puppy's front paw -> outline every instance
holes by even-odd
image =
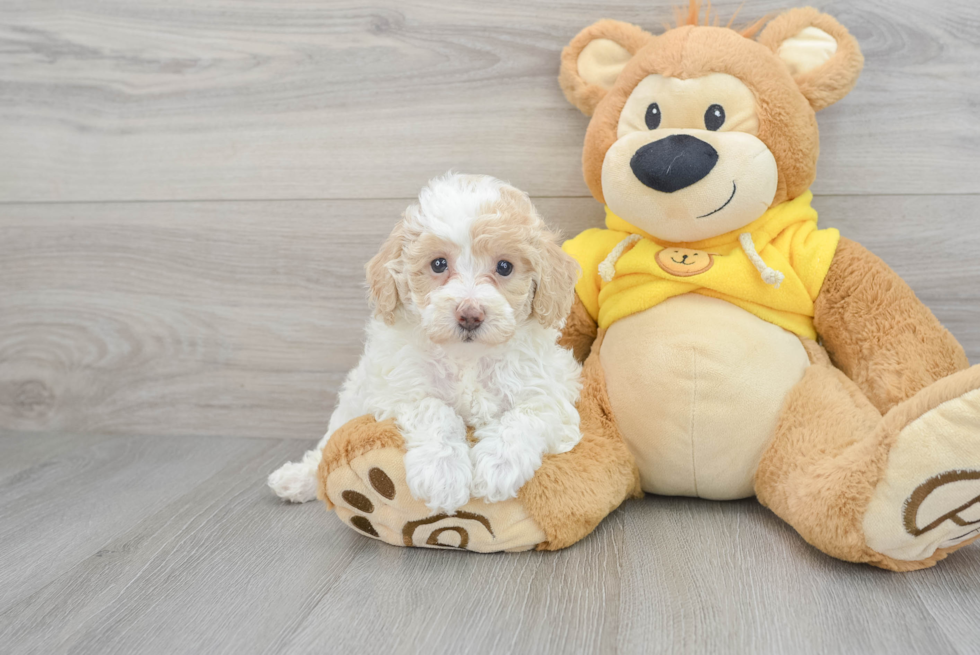
[[[451,513],[468,502],[470,487],[472,480],[472,465],[468,456],[468,447],[464,444],[454,444],[435,443],[415,445],[407,450],[404,460],[407,484],[411,495],[425,502],[432,511]]]
[[[479,442],[471,451],[471,456],[474,463],[473,481],[471,489],[473,497],[482,497],[488,502],[498,502],[516,497],[519,489],[530,479],[541,464],[541,454],[535,450],[520,446],[506,445],[500,439],[488,438]]]

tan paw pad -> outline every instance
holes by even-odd
[[[453,514],[432,513],[423,502],[411,496],[407,486],[402,458],[404,453],[399,448],[380,448],[355,458],[346,466],[339,466],[327,476],[326,490],[338,517],[360,533],[393,545],[489,552],[529,550],[546,539],[544,533],[528,515],[518,500],[489,504],[478,499],[472,500]]]
[[[919,561],[930,557],[937,549],[955,546],[980,536],[980,388],[943,403],[909,423],[900,431],[890,452],[884,476],[875,489],[863,522],[868,547],[896,560]]]
[[[980,471],[972,470],[950,470],[931,478],[916,488],[905,503],[904,518],[906,532],[913,537],[928,533],[948,523],[959,528],[951,528],[945,541],[939,544],[940,548],[950,547],[980,534]]]

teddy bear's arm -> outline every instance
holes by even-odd
[[[572,350],[577,361],[582,362],[588,357],[597,334],[597,323],[592,318],[582,302],[576,294],[572,308],[561,334],[559,343],[562,347]]]
[[[815,304],[815,327],[834,364],[856,383],[882,414],[930,384],[955,372],[968,368],[969,364],[962,347],[918,298],[907,284],[879,258],[854,241],[842,238]]]

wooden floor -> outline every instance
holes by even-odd
[[[283,506],[263,487],[265,474],[302,451],[324,431],[338,384],[359,353],[366,309],[361,268],[426,179],[450,169],[495,174],[530,192],[544,215],[568,234],[599,224],[602,209],[588,194],[579,169],[586,119],[565,103],[556,82],[559,50],[580,28],[605,16],[654,28],[671,17],[671,0],[503,0],[491,2],[296,0],[8,0],[0,4],[0,653],[33,653],[742,652],[980,653],[980,546],[969,547],[934,569],[903,576],[839,562],[817,552],[754,501],[727,503],[653,497],[627,503],[586,540],[559,554],[486,555],[395,549],[356,535],[319,505]],[[980,363],[980,75],[980,6],[972,0],[858,0],[811,3],[836,15],[860,39],[868,64],[851,96],[821,114],[822,152],[815,192],[822,222],[865,244],[897,269]],[[749,0],[741,12],[746,21],[800,2]],[[724,17],[742,0],[714,2]]]

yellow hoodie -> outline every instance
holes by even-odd
[[[795,199],[772,207],[756,220],[741,229],[697,242],[674,244],[656,239],[606,209],[606,229],[589,229],[563,244],[563,249],[578,261],[584,272],[575,289],[586,309],[602,328],[607,328],[617,320],[652,307],[669,298],[686,293],[695,293],[728,301],[772,323],[803,337],[816,338],[813,322],[814,304],[835,253],[840,236],[836,229],[817,229],[817,212],[811,206],[812,195],[809,191]]]

